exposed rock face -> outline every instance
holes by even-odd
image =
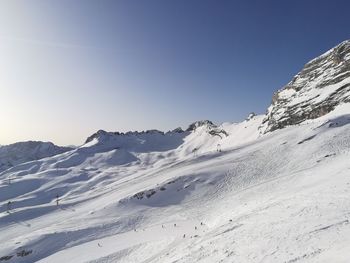
[[[326,114],[333,110],[336,106],[342,103],[350,102],[350,40],[347,40],[315,59],[307,63],[299,74],[298,74],[282,89],[276,92],[273,97],[271,106],[268,108],[267,115],[263,122],[264,127],[262,132],[267,132],[286,127],[286,126],[300,123],[308,119],[314,119]]]
[[[175,129],[169,132],[173,133],[183,133],[184,132],[182,128],[180,127],[179,127]]]
[[[208,133],[213,136],[219,136],[217,137],[223,138],[223,136],[228,136],[228,134],[225,130],[221,129],[216,125],[212,122],[208,120],[204,120],[200,121],[197,121],[189,125],[189,126],[186,131],[190,132],[195,131],[196,131],[197,128],[205,126],[207,130]]]
[[[98,131],[90,136],[86,139],[85,143],[89,143],[90,142],[94,139],[98,139],[102,141],[111,137],[118,136],[137,136],[147,134],[155,134],[164,135],[165,133],[161,131],[157,130],[148,130],[139,132],[137,131],[129,131],[125,133],[121,132],[107,132],[103,130],[98,130]]]
[[[213,136],[217,136],[221,138],[229,136],[229,134],[223,129],[215,128],[213,128],[209,130],[208,133]]]
[[[202,121],[197,121],[189,125],[189,127],[185,130],[188,131],[195,131],[196,129],[196,128],[204,126],[211,127],[216,127],[216,125],[212,122],[208,120],[200,120]]]
[[[18,164],[26,162],[40,159],[56,155],[74,149],[69,147],[63,147],[57,146],[50,142],[32,141],[25,142],[20,142],[0,147],[0,172]]]
[[[148,130],[139,132],[135,131],[124,132],[108,132],[101,129],[86,139],[86,143],[78,150],[85,152],[104,152],[113,150],[124,151],[131,154],[136,153],[163,152],[176,148],[184,142],[184,139],[190,132],[184,132],[177,128],[175,131],[164,132],[157,130]]]
[[[248,121],[252,119],[256,116],[256,113],[253,112],[249,113],[249,114],[246,119],[246,121]]]

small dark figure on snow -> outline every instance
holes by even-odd
[[[201,224],[202,227],[204,225],[202,221]]]
[[[11,209],[12,202],[10,201],[8,201],[7,206],[7,212],[9,213]]]
[[[185,234],[184,233],[183,238],[185,238]]]
[[[197,230],[197,226],[195,226],[195,230]]]
[[[176,223],[175,222],[174,227],[176,227]]]
[[[195,158],[197,156],[198,148],[194,148],[192,151],[192,152]]]
[[[59,195],[57,193],[56,198],[56,206],[59,206]]]

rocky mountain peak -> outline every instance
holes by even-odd
[[[89,143],[90,142],[94,139],[96,138],[97,139],[100,141],[105,141],[112,138],[112,137],[121,136],[133,136],[131,135],[137,136],[147,134],[157,134],[164,135],[164,132],[154,129],[153,130],[149,130],[138,132],[140,131],[130,131],[123,133],[125,132],[108,132],[103,130],[99,130],[95,133],[90,136],[86,139],[85,143]]]
[[[246,121],[248,121],[252,119],[256,116],[256,113],[253,112],[249,113],[249,114],[246,119]]]
[[[174,133],[183,133],[184,132],[182,128],[181,127],[177,127],[179,128],[176,128],[169,132]]]
[[[199,121],[193,122],[193,123],[189,125],[189,127],[185,130],[188,131],[195,131],[196,129],[196,128],[204,126],[215,128],[213,127],[217,127],[214,123],[209,120],[201,120]]]
[[[300,123],[308,119],[314,119],[326,114],[333,110],[336,106],[342,103],[350,102],[350,40],[347,40],[318,57],[308,62],[300,72],[283,88],[275,93],[272,99],[272,105],[268,108],[266,117],[264,120],[263,132],[271,131],[282,128],[286,126]]]

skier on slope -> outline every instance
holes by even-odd
[[[10,201],[8,201],[7,206],[7,212],[9,213],[11,209],[12,202]]]

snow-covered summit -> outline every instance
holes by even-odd
[[[123,135],[115,135],[104,132],[79,148],[51,157],[16,166],[0,174],[0,259],[7,263],[58,262],[153,262],[202,262],[296,262],[302,259],[306,262],[346,262],[349,256],[348,245],[350,241],[349,194],[350,104],[344,104],[318,120],[263,135],[259,134],[258,128],[265,116],[256,116],[239,123],[225,123],[215,128],[227,131],[228,136],[211,136],[204,125],[191,132],[162,134],[150,133]],[[178,144],[171,145],[173,137]]]
[[[250,114],[244,121],[237,123],[228,122],[218,125],[208,120],[195,122],[185,131],[180,128],[165,133],[157,130],[124,133],[99,130],[88,138],[82,146],[51,157],[19,164],[0,173],[0,261],[9,263],[58,262],[94,263],[99,262],[147,262],[152,263],[227,262],[348,262],[350,237],[350,179],[349,175],[350,135],[350,104],[348,100],[348,80],[349,42],[345,42],[307,64],[302,72],[285,88],[277,93],[267,115]],[[37,151],[47,153],[52,146],[43,146]],[[16,152],[7,147],[7,154]]]
[[[193,123],[189,125],[189,127],[185,130],[188,131],[192,131],[196,130],[196,128],[204,126],[211,128],[209,127],[216,127],[216,126],[212,121],[208,120],[201,120],[199,121],[193,122]]]
[[[95,133],[90,136],[86,139],[85,143],[89,143],[90,142],[94,139],[101,141],[110,139],[111,137],[120,136],[137,136],[147,134],[153,134],[164,135],[164,132],[154,129],[152,130],[148,130],[139,132],[137,131],[129,131],[125,133],[121,132],[108,132],[103,130],[99,130]]]
[[[71,147],[62,147],[55,145],[51,142],[31,141],[27,141],[25,142],[18,142],[10,145],[0,146],[0,172],[21,163],[36,160],[55,155],[68,151],[72,149]]]
[[[127,151],[139,153],[148,152],[159,152],[171,150],[176,148],[183,143],[183,139],[188,135],[188,132],[182,132],[178,129],[170,132],[164,132],[157,130],[150,130],[139,132],[125,132],[127,133],[119,132],[107,132],[103,130],[100,130],[88,137],[84,145],[79,149],[86,151],[95,152],[99,152],[111,150],[116,149],[122,149]]]
[[[265,125],[264,132],[271,131],[290,125],[298,124],[308,119],[314,119],[324,115],[333,110],[337,106],[346,102],[350,102],[350,40],[346,40],[320,56],[308,62],[300,72],[282,89],[276,92],[273,97],[271,106],[268,108],[267,115],[264,121]]]
[[[109,132],[102,130],[100,130],[88,137],[82,147],[86,152],[86,148],[93,148],[93,151],[104,151],[116,149],[123,149],[128,151],[140,153],[145,152],[157,152],[174,150],[185,142],[185,138],[191,134],[196,134],[191,137],[196,137],[203,132],[211,137],[217,136],[221,138],[229,136],[228,132],[221,127],[208,120],[203,120],[194,122],[184,131],[180,127],[168,132],[164,132],[157,130],[150,130],[138,132],[139,131],[130,131],[125,133],[121,132]]]

